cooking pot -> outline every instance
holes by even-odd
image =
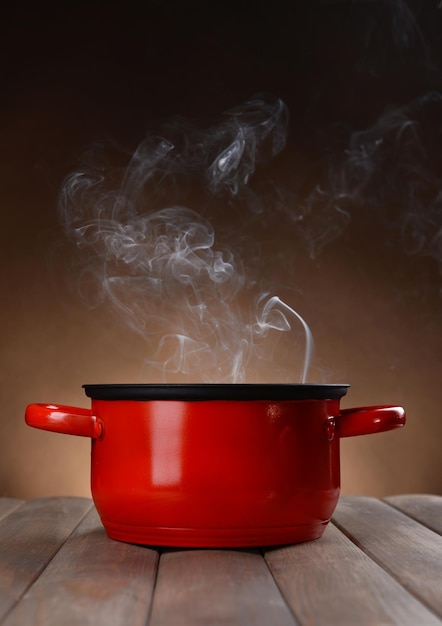
[[[108,536],[128,543],[192,547],[230,547],[284,544],[311,540],[321,536],[336,507],[340,488],[339,439],[343,437],[380,432],[403,426],[405,421],[404,409],[396,406],[374,406],[340,410],[340,399],[346,394],[348,385],[326,384],[131,385],[84,385],[86,395],[91,398],[91,409],[49,404],[30,404],[26,410],[27,425],[51,431],[92,438],[91,467],[91,489],[94,502]]]

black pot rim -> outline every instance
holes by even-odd
[[[309,383],[287,384],[244,384],[88,384],[83,385],[86,395],[94,400],[135,400],[139,401],[158,400],[198,401],[249,400],[276,401],[293,400],[337,400],[343,397],[349,388],[349,384],[319,384]]]

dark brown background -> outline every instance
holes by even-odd
[[[440,86],[439,70],[422,60],[422,48],[415,43],[401,48],[394,24],[405,24],[402,13],[384,13],[387,2],[293,2],[288,9],[284,3],[184,3],[157,0],[136,8],[128,3],[61,4],[57,7],[4,8],[1,22],[2,72],[0,188],[2,261],[0,473],[0,495],[23,497],[64,494],[89,495],[89,441],[30,429],[23,422],[24,407],[31,402],[49,402],[88,406],[80,385],[97,382],[143,382],[143,347],[103,309],[88,311],[75,295],[76,274],[70,265],[75,252],[63,236],[57,218],[57,196],[64,176],[75,167],[80,153],[91,142],[109,137],[133,147],[156,121],[178,113],[196,118],[214,115],[259,91],[272,91],[287,103],[291,116],[291,135],[280,168],[305,168],[306,186],[314,186],[316,169],[305,165],[322,161],[329,131],[342,121],[354,129],[370,126],[389,103],[397,106]],[[316,259],[309,258],[299,241],[283,228],[262,247],[268,258],[268,279],[281,283],[281,256],[285,267],[281,292],[308,321],[316,341],[315,375],[325,376],[329,382],[348,382],[352,386],[342,405],[399,404],[407,409],[408,421],[405,430],[342,441],[342,484],[345,492],[379,495],[401,492],[441,492],[441,372],[440,275],[436,259],[406,254],[397,231],[385,235],[382,224],[358,212],[340,238],[328,245]],[[416,10],[430,57],[439,58],[437,30],[442,18],[436,2],[428,2],[424,11],[418,3],[408,5]]]

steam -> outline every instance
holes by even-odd
[[[378,229],[378,244],[394,248],[408,256],[427,257],[436,262],[442,272],[442,174],[439,168],[442,121],[442,93],[430,92],[406,104],[396,107],[388,107],[370,127],[359,130],[340,128],[341,135],[346,136],[346,143],[328,159],[324,159],[323,171],[316,174],[318,181],[304,197],[290,192],[289,186],[279,194],[278,210],[289,220],[313,260],[320,255],[324,247],[341,236],[356,217],[359,224],[376,225]]]
[[[440,161],[438,141],[434,142],[434,132],[440,132],[442,105],[442,94],[430,93],[404,106],[389,110],[369,129],[352,135],[344,167],[339,180],[342,195],[361,205],[364,198],[366,206],[374,212],[384,211],[384,223],[390,231],[399,232],[405,252],[412,255],[426,255],[437,261],[442,269],[442,174],[435,169]]]
[[[278,297],[265,290],[232,245],[232,231],[219,235],[204,213],[228,213],[228,223],[245,224],[232,213],[239,205],[233,199],[243,202],[249,215],[260,211],[260,205],[247,185],[258,165],[277,155],[285,146],[288,122],[287,108],[281,100],[255,97],[227,112],[220,124],[202,130],[177,120],[166,125],[164,135],[147,135],[122,168],[108,166],[103,155],[98,160],[96,150],[88,155],[84,167],[66,178],[60,197],[61,218],[66,232],[76,242],[83,265],[80,281],[83,298],[92,306],[109,305],[146,343],[146,364],[162,371],[166,381],[178,376],[187,380],[207,382],[291,381],[297,365],[301,383],[307,378],[313,343],[309,328],[300,315]],[[288,333],[293,347],[291,364],[280,367],[274,361],[282,333]],[[198,184],[198,208],[192,208],[175,200],[194,194],[195,180]]]
[[[313,350],[313,338],[303,318],[276,294],[263,276],[261,237],[276,241],[287,237],[292,251],[306,250],[312,260],[355,224],[376,235],[376,247],[391,247],[411,257],[428,257],[442,268],[442,181],[441,164],[442,94],[435,88],[404,103],[389,106],[356,128],[346,121],[315,129],[321,136],[321,153],[317,161],[304,160],[295,167],[287,160],[281,170],[271,167],[285,153],[289,134],[288,106],[277,97],[260,94],[225,112],[218,121],[196,124],[180,118],[171,119],[148,134],[132,152],[117,146],[95,146],[85,155],[83,165],[66,179],[60,195],[61,220],[66,233],[77,246],[81,267],[79,281],[82,297],[92,307],[109,306],[145,344],[146,365],[162,372],[165,381],[180,379],[198,382],[306,382]],[[388,69],[385,75],[404,72],[409,65],[423,75],[436,76],[437,70],[428,44],[408,1],[392,0],[386,3],[366,3],[360,37],[354,36],[361,48],[352,68],[355,75],[362,70],[369,77],[382,76],[384,64]],[[335,78],[339,87],[344,81],[337,70]],[[341,0],[320,0],[324,6]],[[267,178],[268,165],[276,176]]]
[[[274,198],[274,206],[285,225],[293,234],[293,245],[301,244],[312,259],[317,259],[324,249],[352,227],[364,225],[377,235],[376,247],[392,248],[412,259],[427,257],[442,269],[442,190],[441,157],[442,103],[439,51],[431,37],[437,38],[432,21],[436,14],[434,3],[422,3],[405,0],[389,0],[385,2],[353,2],[338,0],[321,0],[323,15],[312,12],[312,33],[317,33],[317,40],[304,42],[320,53],[329,49],[321,40],[324,36],[330,45],[332,63],[323,57],[323,74],[316,74],[317,66],[313,66],[312,75],[317,79],[305,99],[315,112],[308,111],[308,147],[302,150],[302,171],[292,169],[290,178],[279,186]],[[328,17],[335,28],[335,35],[320,26]],[[339,52],[333,55],[335,43]],[[345,112],[339,112],[340,102]],[[349,232],[346,242],[352,242]]]
[[[312,334],[302,317],[263,283],[254,245],[247,233],[250,224],[260,224],[266,230],[274,217],[278,225],[284,215],[294,239],[301,238],[311,258],[316,258],[325,246],[341,236],[358,214],[358,221],[378,222],[384,241],[399,242],[407,255],[430,256],[442,266],[442,175],[436,170],[438,144],[433,141],[434,128],[441,128],[442,94],[432,92],[401,107],[387,109],[368,129],[347,132],[347,144],[326,163],[325,174],[304,197],[287,185],[269,185],[263,202],[262,187],[252,185],[255,170],[278,155],[285,147],[288,130],[288,110],[282,101],[257,96],[227,112],[219,124],[203,129],[175,119],[164,126],[162,134],[148,134],[131,155],[117,151],[123,165],[110,165],[106,151],[95,149],[86,155],[84,167],[68,176],[60,194],[60,207],[63,226],[77,246],[82,265],[79,282],[83,298],[91,307],[108,306],[146,343],[146,365],[162,372],[165,381],[179,379],[201,382],[255,382],[307,380],[313,349]],[[299,185],[300,176],[292,170],[290,179]]]

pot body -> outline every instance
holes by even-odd
[[[321,535],[335,508],[339,494],[339,438],[334,431],[333,416],[339,414],[339,402],[314,400],[278,402],[205,401],[193,402],[169,401],[92,401],[92,411],[103,424],[103,436],[92,441],[91,485],[94,502],[109,535],[117,539],[138,543],[191,546],[232,546],[278,544],[313,539]]]
[[[91,390],[92,405],[90,409],[50,404],[31,404],[26,409],[27,425],[57,432],[84,436],[92,438],[91,469],[91,489],[94,502],[108,535],[114,539],[140,544],[193,547],[230,547],[284,544],[310,540],[321,536],[334,511],[339,497],[340,479],[339,441],[341,437],[380,432],[403,426],[405,422],[404,409],[394,406],[377,406],[340,410],[340,399],[347,387],[298,385],[287,388],[223,388],[229,399],[219,399],[219,389],[204,390],[197,388],[171,390],[182,397],[166,399],[170,389],[133,386],[122,391],[131,398],[121,398],[122,387],[104,386]],[[251,394],[254,399],[242,399]]]

